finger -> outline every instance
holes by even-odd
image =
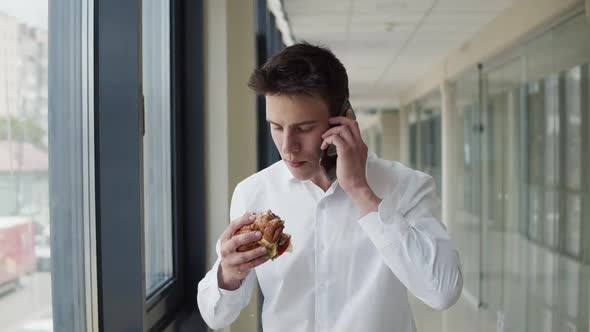
[[[228,244],[229,251],[232,252],[236,251],[237,248],[243,245],[249,244],[257,241],[261,239],[262,235],[263,234],[259,231],[255,231],[257,232],[249,232],[237,235],[233,237],[227,242]]]
[[[243,272],[246,273],[250,270],[264,263],[270,259],[267,255],[260,257],[242,264],[238,267],[238,270]]]
[[[324,139],[329,136],[336,134],[338,134],[341,126],[338,126],[331,128],[322,134],[322,138],[324,138]]]
[[[259,247],[245,252],[237,252],[227,257],[228,264],[235,265],[239,265],[250,261],[266,255],[267,253],[267,249],[263,247]]]
[[[342,137],[349,145],[356,145],[357,143],[354,136],[351,131],[351,130],[348,126],[344,126],[343,125],[332,128],[322,135],[322,138],[326,139],[328,137],[334,135],[338,135]]]
[[[245,214],[238,218],[232,221],[226,229],[222,234],[221,237],[221,241],[223,242],[229,240],[237,230],[246,225],[253,223],[255,220],[255,214],[252,212],[246,212]]]
[[[353,146],[357,143],[354,136],[353,135],[350,128],[347,126],[340,126],[339,129],[339,134],[349,145]]]
[[[330,124],[348,125],[352,125],[353,122],[355,122],[355,120],[353,120],[347,117],[343,116],[337,116],[333,117],[330,117],[328,120]]]
[[[329,118],[329,123],[335,125],[344,125],[349,127],[354,136],[358,139],[362,139],[360,132],[360,128],[358,124],[358,121],[345,117],[333,117]]]
[[[323,151],[330,144],[332,144],[336,146],[337,153],[340,154],[345,150],[348,149],[348,145],[340,135],[334,135],[327,137],[323,142],[321,148]]]

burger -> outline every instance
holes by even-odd
[[[237,252],[245,252],[257,248],[261,246],[266,248],[268,257],[273,260],[280,256],[287,251],[291,251],[291,237],[288,233],[283,233],[284,225],[284,221],[269,210],[268,211],[259,213],[253,213],[256,217],[255,221],[251,224],[242,226],[234,235],[255,231],[259,231],[262,233],[262,237],[259,241],[237,247]]]

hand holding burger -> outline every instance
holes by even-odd
[[[259,241],[241,246],[237,248],[237,252],[245,252],[256,248],[263,247],[267,249],[267,256],[273,260],[277,258],[287,251],[290,246],[290,235],[283,232],[285,222],[269,210],[268,211],[256,214],[254,223],[242,227],[234,234],[236,235],[259,231],[262,233],[262,237]]]
[[[218,279],[219,287],[228,290],[238,289],[242,280],[246,278],[250,270],[264,263],[270,259],[275,259],[290,249],[290,235],[283,233],[284,221],[270,211],[259,213],[247,213],[232,222],[220,237],[220,245],[221,262],[218,272]]]

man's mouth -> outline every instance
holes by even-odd
[[[293,168],[297,168],[302,166],[305,162],[306,161],[286,161],[289,166]]]

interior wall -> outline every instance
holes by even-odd
[[[382,158],[389,160],[399,161],[400,157],[400,136],[399,132],[400,126],[400,115],[398,111],[381,111],[381,119],[383,140],[382,149]]]
[[[212,266],[216,258],[215,247],[218,238],[230,222],[229,212],[231,196],[237,183],[256,172],[257,157],[256,134],[257,130],[256,119],[256,102],[255,95],[247,86],[248,78],[256,63],[255,38],[255,13],[254,0],[231,1],[227,0],[208,0],[204,2],[205,20],[205,95],[206,147],[207,229],[208,267]],[[231,327],[224,330],[251,332],[258,331],[258,290],[255,286],[251,301]]]

